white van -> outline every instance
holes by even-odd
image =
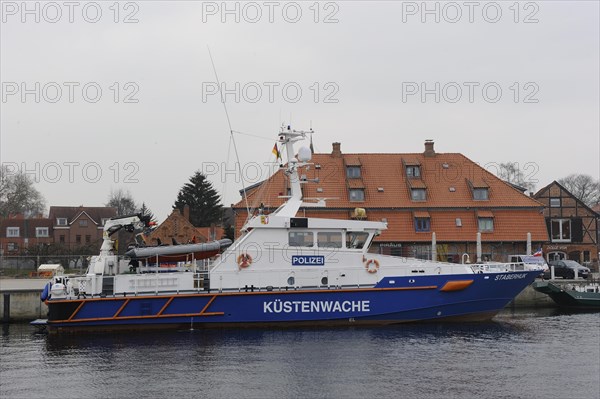
[[[508,262],[513,263],[523,263],[525,266],[525,270],[533,270],[548,271],[549,269],[548,265],[545,260],[543,256],[523,255],[509,255]]]

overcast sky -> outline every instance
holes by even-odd
[[[599,5],[598,1],[476,2],[428,2],[425,10],[422,2],[227,2],[177,2],[146,1],[126,2],[36,2],[2,1],[0,72],[2,84],[0,162],[27,170],[50,205],[102,206],[113,188],[127,188],[138,202],[144,201],[161,221],[169,214],[179,189],[197,169],[207,172],[216,189],[224,194],[224,204],[237,203],[242,182],[223,167],[229,159],[231,170],[236,157],[228,149],[230,138],[226,115],[219,98],[207,45],[211,49],[233,129],[272,140],[236,134],[236,141],[248,185],[268,177],[271,151],[280,125],[291,123],[295,129],[313,129],[316,152],[331,152],[331,142],[341,141],[343,152],[422,152],[424,139],[434,139],[437,152],[459,152],[484,166],[516,161],[526,177],[540,187],[574,172],[600,178],[599,53]]]

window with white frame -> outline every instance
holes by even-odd
[[[411,189],[411,199],[414,201],[425,201],[426,199],[426,189],[422,188],[415,188]]]
[[[553,242],[571,242],[571,223],[570,219],[555,219],[551,221],[550,225],[551,229],[551,238]]]
[[[7,227],[6,236],[9,237],[20,237],[20,228],[18,227]]]
[[[488,188],[477,188],[473,189],[473,199],[476,200],[488,200],[489,198],[489,193]]]
[[[482,217],[478,218],[478,228],[480,232],[490,232],[494,230],[494,219],[490,217]]]
[[[411,166],[406,166],[406,175],[409,177],[420,177],[420,166],[410,165]]]
[[[347,178],[360,178],[361,176],[361,170],[360,166],[348,166],[346,169]]]
[[[349,197],[350,201],[364,201],[365,199],[364,189],[350,189],[349,192]]]
[[[45,237],[49,237],[49,231],[48,227],[36,227],[36,237],[40,238]]]
[[[10,251],[16,251],[18,248],[17,244],[12,242],[9,242],[7,245],[7,250]]]
[[[67,226],[67,218],[57,218],[57,226]]]

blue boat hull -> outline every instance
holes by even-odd
[[[373,288],[355,288],[245,292],[224,292],[137,296],[125,296],[68,300],[48,300],[49,313],[48,326],[51,331],[84,329],[101,330],[117,328],[135,329],[140,328],[235,326],[338,325],[359,324],[381,325],[416,321],[489,320],[536,278],[539,272],[527,272],[403,277],[386,277]]]

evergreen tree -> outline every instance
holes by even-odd
[[[145,202],[143,202],[138,212],[139,213],[143,216],[148,216],[150,221],[157,222],[153,213],[145,204]]]
[[[173,208],[178,208],[182,213],[186,203],[189,207],[190,221],[194,226],[199,227],[209,226],[211,223],[220,224],[222,218],[223,208],[219,201],[219,195],[212,185],[199,170],[190,178],[190,181],[183,186],[179,192]]]

